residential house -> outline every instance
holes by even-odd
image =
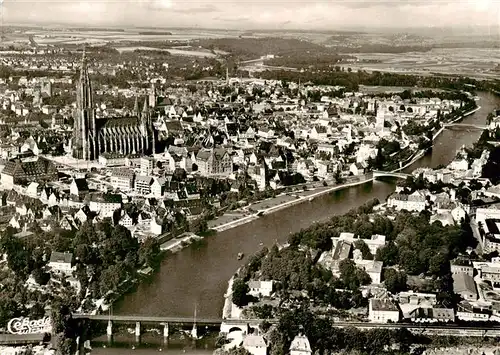
[[[15,159],[7,162],[1,173],[1,180],[3,185],[11,186],[25,182],[30,182],[34,181],[38,182],[47,181],[56,181],[58,176],[58,172],[54,164],[49,160],[42,157],[35,157],[37,158],[24,159],[26,160]]]
[[[99,216],[104,218],[109,217],[113,217],[115,211],[121,208],[122,204],[122,196],[118,194],[92,193],[90,194],[89,209],[93,212],[99,214]]]
[[[365,144],[361,144],[356,155],[356,162],[359,163],[365,163],[367,162],[369,158],[375,158],[377,154],[377,148],[374,147],[370,145]]]
[[[205,149],[199,151],[196,157],[196,164],[198,167],[198,171],[203,175],[228,175],[232,173],[233,169],[232,160],[227,150],[223,148],[218,148],[214,149]]]
[[[290,355],[311,355],[312,351],[308,337],[304,335],[300,334],[296,336],[295,336],[291,343],[290,348]]]
[[[485,228],[487,228],[486,223],[486,219],[499,220],[500,222],[500,206],[498,205],[490,205],[492,206],[477,208],[476,211],[476,221],[479,226],[480,224]],[[488,232],[487,229],[486,232]]]
[[[454,159],[448,166],[448,168],[452,170],[465,171],[469,170],[468,169],[468,163],[466,159]]]
[[[366,273],[371,277],[372,284],[381,284],[381,277],[383,265],[383,261],[369,260],[364,260],[362,257],[362,252],[356,248],[353,253],[353,260],[357,267],[364,269]]]
[[[394,208],[399,211],[404,210],[418,212],[425,210],[426,206],[426,201],[425,197],[418,194],[414,194],[410,195],[396,193],[390,196],[387,201],[387,206]]]
[[[360,163],[352,163],[349,168],[349,172],[353,174],[355,176],[363,175],[365,172],[365,167]]]
[[[326,179],[330,177],[332,174],[332,166],[331,162],[327,161],[317,161],[316,164],[317,170],[316,174],[318,178]]]
[[[483,228],[485,233],[484,234],[482,242],[483,252],[488,253],[496,251],[500,251],[500,219],[486,219]]]
[[[155,164],[155,162],[154,158],[150,157],[141,157],[140,160],[140,174],[144,176],[147,176],[152,174]]]
[[[247,171],[248,176],[249,175],[250,179],[254,180],[256,183],[257,188],[261,191],[265,190],[267,185],[266,176],[266,171],[265,164],[262,164],[258,165],[252,165],[248,166]]]
[[[180,120],[166,120],[162,126],[161,128],[165,133],[166,136],[178,137],[182,137],[184,134],[184,129]],[[175,116],[175,109],[173,112]]]
[[[478,297],[477,295],[476,286],[475,282],[472,276],[465,273],[456,273],[452,275],[453,277],[453,288],[455,293],[459,295],[464,299],[468,301],[476,301]]]
[[[151,192],[151,185],[152,185],[154,181],[153,177],[149,176],[143,176],[140,175],[136,176],[134,184],[135,192],[139,194],[146,195],[150,194]]]
[[[20,232],[13,235],[13,237],[20,239],[24,239],[27,238],[34,236],[34,233],[30,231],[24,230]]]
[[[156,219],[158,218],[152,218],[150,222],[150,232],[155,235],[160,235],[164,233],[162,221],[158,220]]]
[[[88,193],[89,191],[89,187],[85,178],[79,178],[77,179],[73,179],[70,185],[70,194],[75,196],[79,196],[81,194]]]
[[[446,184],[452,183],[451,182],[452,177],[452,173],[450,170],[446,169],[443,169],[436,171],[436,179],[437,181],[441,181]]]
[[[372,255],[376,255],[377,250],[385,246],[386,240],[386,236],[382,235],[377,235],[379,234],[372,235],[370,239],[362,239],[358,237],[357,238],[354,233],[341,232],[338,237],[333,237],[332,239],[333,245],[336,245],[338,241],[345,241],[354,244],[356,241],[361,240],[368,246]]]
[[[451,261],[450,260],[450,265],[451,273],[454,274],[464,273],[472,277],[474,276],[474,269],[470,260],[461,258],[458,258]]]
[[[317,140],[326,140],[328,135],[327,127],[318,125],[313,127],[309,135],[309,138]]]
[[[458,206],[453,209],[452,209],[451,213],[452,217],[455,222],[455,223],[459,223],[466,218],[467,214],[465,210],[460,206]]]
[[[66,274],[70,274],[77,269],[73,264],[73,253],[65,253],[53,251],[51,254],[48,266],[53,271],[62,273]]]
[[[263,138],[268,139],[273,138],[275,133],[272,129],[266,128],[261,128],[263,129],[259,129],[257,135]]]
[[[48,199],[47,204],[50,206],[61,205],[61,201],[59,193],[56,191],[52,191],[48,197]]]
[[[80,225],[84,223],[91,218],[91,212],[88,206],[83,206],[85,207],[80,208],[74,215],[75,222],[78,222]]]
[[[113,171],[110,180],[110,182],[113,188],[124,192],[131,192],[134,188],[134,179],[135,175],[133,171],[129,169],[117,169]]]
[[[39,155],[40,151],[38,147],[38,145],[34,138],[31,135],[24,143],[21,147],[20,150],[21,153],[30,152],[31,152],[35,155]]]
[[[244,336],[243,343],[243,348],[253,355],[267,355],[267,345],[265,340],[262,335],[249,334]]]
[[[255,297],[270,297],[273,291],[273,281],[254,281],[252,280],[248,282],[249,290],[249,294]]]
[[[68,215],[61,218],[59,225],[60,228],[63,229],[68,230],[72,230],[77,229],[77,227],[74,220],[71,216]]]
[[[131,228],[134,224],[133,218],[127,213],[125,211],[120,218],[118,224],[119,224],[127,228]]]
[[[328,155],[333,156],[338,148],[334,145],[327,143],[319,143],[317,147],[317,152],[322,152]]]
[[[9,220],[9,224],[12,228],[19,229],[21,228],[21,224],[22,222],[20,217],[15,215]]]
[[[26,195],[36,198],[37,197],[40,195],[42,189],[39,183],[35,182],[31,182],[26,189]]]
[[[370,298],[369,301],[369,313],[368,317],[371,322],[378,323],[398,322],[400,318],[400,312],[396,304],[391,300],[387,298]]]
[[[107,167],[111,167],[116,166],[114,167],[126,166],[126,155],[119,153],[101,153],[103,154],[99,154],[99,156],[98,160],[100,164]]]
[[[151,195],[155,197],[156,198],[161,198],[164,196],[165,192],[166,185],[166,180],[163,178],[154,178],[150,188]]]

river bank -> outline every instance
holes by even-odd
[[[426,150],[418,150],[410,161],[406,163],[402,166],[390,172],[399,172],[406,169],[414,164],[419,160],[425,156],[427,152]],[[479,106],[474,109],[462,115],[454,120],[446,124],[452,124],[461,120],[468,116],[472,115],[473,114],[481,109],[481,106]],[[432,139],[433,143],[437,140],[438,137],[442,134],[445,129],[444,125],[433,135]]]
[[[481,109],[481,106],[477,106],[476,108],[462,115],[454,120],[451,121],[445,124],[452,124],[457,122],[463,119],[468,116],[472,115],[473,114]],[[443,125],[433,136],[433,141],[444,131],[445,127]]]
[[[289,193],[280,195],[276,197],[257,202],[242,209],[247,211],[250,209],[254,210],[257,209],[257,212],[251,214],[224,224],[211,227],[214,231],[220,232],[234,228],[253,221],[261,216],[276,212],[291,206],[313,200],[316,197],[342,189],[364,184],[373,180],[372,174],[367,174],[360,177],[355,177],[355,181],[334,186],[324,186],[313,189],[295,193],[296,194]],[[264,204],[265,202],[267,206],[271,205],[272,206],[260,209],[254,207]],[[290,200],[283,202],[279,201],[285,196],[289,196]],[[217,219],[213,221],[216,223]]]
[[[174,253],[181,250],[186,247],[194,241],[198,241],[204,238],[193,233],[184,233],[160,245],[160,250],[164,252],[168,251]]]

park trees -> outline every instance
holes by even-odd
[[[249,301],[249,295],[248,297],[249,288],[247,284],[244,280],[238,278],[233,281],[232,290],[232,302],[239,307],[242,307],[247,305]]]
[[[407,286],[407,278],[406,273],[397,271],[391,268],[384,271],[384,283],[388,291],[394,294],[406,290]]]
[[[71,315],[71,307],[66,301],[57,301],[52,304],[51,315],[52,331],[56,345],[57,343],[58,354],[65,355],[74,353],[76,350],[76,342],[77,330],[76,325]]]
[[[0,292],[0,324],[5,324],[11,319],[19,315],[22,310],[21,306],[6,292]]]
[[[365,270],[358,268],[352,260],[349,259],[345,259],[340,262],[339,266],[340,274],[340,278],[347,289],[352,290],[358,290],[361,285],[366,285],[370,283],[370,277]]]
[[[139,265],[145,265],[151,267],[156,267],[159,260],[160,250],[160,246],[156,238],[148,237],[143,242],[140,246],[138,252],[138,259]]]
[[[385,266],[392,266],[397,264],[398,262],[398,248],[394,243],[393,241],[389,241],[386,245],[381,248],[378,249],[376,255],[375,260],[380,261],[382,261]]]

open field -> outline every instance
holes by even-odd
[[[68,45],[84,43],[88,43],[94,45],[117,44],[124,42],[155,41],[186,41],[204,38],[214,38],[237,37],[237,33],[224,31],[208,31],[186,30],[169,31],[173,34],[170,35],[159,32],[159,34],[141,34],[142,30],[132,30],[118,31],[114,32],[109,30],[99,31],[65,30],[41,29],[31,29],[24,31],[20,30],[9,33],[4,33],[6,38],[2,41],[1,45],[25,44],[29,44],[30,35],[39,46],[52,45]]]
[[[414,52],[402,54],[380,53],[359,53],[353,54],[361,61],[346,66],[356,69],[387,71],[405,73],[412,73],[427,74],[438,73],[454,75],[458,74],[472,76],[476,76],[480,75],[486,78],[500,78],[500,71],[494,71],[495,67],[500,66],[500,52],[496,49],[460,48],[443,49],[433,49],[427,52]],[[377,63],[362,63],[367,60],[374,61],[381,61]]]
[[[209,57],[213,58],[216,57],[216,54],[209,52],[211,51],[201,49],[191,50],[188,48],[182,49],[174,48],[162,49],[150,47],[142,46],[130,46],[126,47],[115,47],[120,53],[130,51],[140,50],[147,51],[162,51],[170,53],[172,55],[182,55],[200,57]]]

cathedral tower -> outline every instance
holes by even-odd
[[[73,140],[73,157],[85,160],[93,160],[97,158],[98,152],[96,128],[95,111],[93,103],[92,87],[89,75],[84,50],[82,61],[80,76],[77,88],[77,106],[75,114]]]
[[[152,137],[152,133],[150,129],[151,124],[150,115],[150,111],[148,105],[148,97],[145,97],[144,104],[142,112],[139,117],[141,118],[141,129],[145,138],[145,151],[149,151],[150,147],[150,141]],[[153,144],[154,146],[154,141]]]

